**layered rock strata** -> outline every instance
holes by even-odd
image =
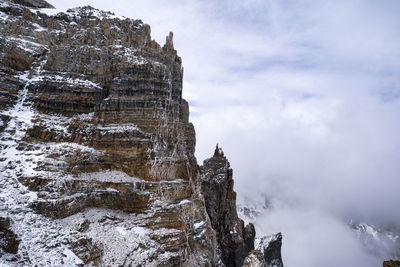
[[[0,133],[0,216],[5,218],[3,234],[17,249],[0,256],[0,263],[17,266],[240,266],[249,252],[254,249],[255,230],[252,225],[245,226],[237,216],[232,174],[229,164],[220,150],[200,169],[194,156],[195,142],[194,126],[189,122],[188,104],[182,97],[182,61],[174,48],[172,32],[167,36],[165,45],[161,46],[151,39],[150,27],[140,21],[122,17],[87,6],[50,16],[34,8],[51,7],[44,0],[9,0],[0,2]]]
[[[226,266],[242,266],[244,259],[254,247],[255,230],[253,224],[244,225],[244,221],[238,218],[236,207],[236,194],[233,189],[232,169],[230,168],[230,164],[223,152],[217,145],[213,157],[205,160],[201,168],[202,172],[201,179],[201,191],[204,197],[207,211],[211,221],[212,226],[216,233],[218,248],[221,252],[221,259]]]
[[[29,8],[47,6],[36,1],[7,1],[0,4],[0,40],[1,157],[1,202],[0,215],[12,218],[12,227],[21,240],[17,265],[65,266],[88,265],[100,266],[139,265],[153,266],[190,265],[215,265],[219,260],[216,250],[215,234],[211,226],[198,185],[198,167],[194,156],[195,134],[193,126],[188,120],[188,104],[182,97],[182,62],[174,49],[172,32],[163,48],[150,38],[150,27],[139,20],[118,17],[113,14],[88,7],[78,8],[52,16]]]
[[[205,160],[200,168],[201,193],[204,197],[206,209],[211,221],[212,228],[215,230],[217,242],[217,249],[221,256],[221,260],[225,266],[280,267],[284,267],[281,254],[282,238],[282,233],[255,239],[256,233],[253,223],[249,223],[245,226],[244,221],[238,217],[236,206],[236,194],[234,190],[233,172],[228,161],[221,148],[217,145],[215,149],[214,154],[211,158]]]

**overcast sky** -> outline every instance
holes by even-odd
[[[217,142],[222,146],[234,170],[235,187],[239,200],[267,195],[275,205],[273,210],[258,227],[266,234],[282,230],[284,237],[283,253],[286,266],[373,266],[377,264],[358,245],[344,223],[352,219],[376,223],[399,222],[400,216],[398,211],[400,180],[400,2],[396,0],[289,1],[285,0],[160,1],[146,0],[99,1],[75,0],[70,1],[50,0],[57,8],[63,9],[87,4],[135,19],[139,18],[152,27],[152,37],[162,44],[169,31],[173,31],[175,47],[182,58],[185,70],[184,83],[184,97],[190,102],[191,118],[197,132],[197,155],[199,162],[211,155]]]

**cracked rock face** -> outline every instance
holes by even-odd
[[[95,9],[89,6],[71,9],[64,13],[48,16],[39,9],[51,6],[43,0],[9,0],[0,2],[0,122],[0,261],[0,265],[25,266],[241,266],[254,245],[255,230],[252,224],[246,226],[236,213],[236,195],[233,189],[232,171],[220,148],[200,169],[194,156],[195,142],[195,130],[189,119],[188,103],[182,98],[182,61],[174,48],[172,32],[167,36],[165,45],[161,46],[150,38],[150,27],[139,20],[133,20]],[[251,253],[245,263],[255,262],[262,251]]]
[[[245,259],[243,265],[243,267],[267,267],[267,266],[263,257],[263,254],[258,250],[254,250],[249,253],[249,254]]]
[[[284,267],[281,254],[282,239],[282,235],[283,234],[279,233],[278,234],[270,236],[260,238],[256,243],[256,249],[257,249],[262,252],[260,253],[263,255],[264,261],[267,266],[276,267]]]
[[[222,150],[217,145],[213,157],[205,160],[201,168],[202,172],[201,177],[201,190],[205,200],[207,212],[210,217],[211,223],[213,228],[216,232],[218,247],[221,252],[221,259],[226,266],[242,266],[244,259],[254,247],[255,229],[251,223],[245,227],[243,221],[238,217],[236,209],[236,194],[233,189],[232,170],[228,161],[224,155]]]
[[[188,121],[188,104],[182,97],[182,62],[173,46],[173,34],[169,34],[163,47],[151,40],[150,27],[139,20],[118,17],[111,13],[89,7],[75,8],[51,17],[32,8],[47,7],[43,1],[22,1],[3,1],[0,5],[0,139],[0,216],[11,218],[9,227],[20,239],[19,250],[9,249],[0,259],[10,265],[64,266],[138,266],[182,266],[195,265],[212,266],[219,262],[214,231],[211,226],[199,188],[198,166],[194,156],[195,136],[193,125]],[[9,244],[12,240],[10,232],[6,232]],[[9,253],[17,253],[10,261]]]

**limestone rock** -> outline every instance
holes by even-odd
[[[261,251],[262,254],[266,265],[268,266],[275,267],[284,267],[281,255],[282,238],[282,234],[278,232],[278,234],[261,238],[261,239],[257,240],[256,249],[260,251]]]
[[[249,253],[249,254],[245,259],[243,265],[243,267],[267,267],[267,266],[263,257],[263,254],[258,250],[254,250]]]
[[[211,226],[200,191],[198,166],[194,155],[195,139],[194,127],[189,121],[188,103],[182,98],[182,62],[173,47],[172,34],[168,36],[164,49],[151,39],[149,26],[138,20],[118,17],[111,13],[98,10],[88,6],[74,9],[52,16],[30,10],[24,6],[42,7],[39,1],[5,1],[0,4],[0,56],[0,191],[0,210],[13,220],[21,241],[19,253],[23,256],[19,265],[56,266],[80,266],[87,265],[116,266],[120,265],[165,266],[214,266],[219,263],[215,233]]]
[[[189,121],[188,103],[182,98],[183,66],[173,44],[173,34],[169,33],[163,46],[152,40],[150,26],[141,21],[116,16],[89,6],[71,9],[52,16],[25,7],[49,7],[46,2],[39,0],[7,0],[0,3],[0,174],[0,211],[11,220],[20,241],[18,246],[16,237],[5,226],[8,240],[18,248],[19,265],[48,266],[241,266],[245,258],[254,248],[255,229],[238,218],[236,210],[236,194],[233,190],[232,169],[220,149],[200,168],[194,155],[196,141],[194,127]]]
[[[254,249],[254,244],[255,230],[253,225],[251,224],[244,227],[244,222],[238,217],[236,209],[236,194],[233,189],[232,169],[222,150],[217,145],[213,157],[205,160],[201,169],[201,190],[204,197],[207,211],[211,221],[212,226],[215,231],[219,248],[221,252],[221,259],[226,266],[242,266],[244,259],[250,251]]]
[[[3,64],[16,70],[21,71],[29,70],[34,60],[34,58],[24,50],[19,48],[15,46],[12,46],[3,58]]]

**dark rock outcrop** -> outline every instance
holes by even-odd
[[[174,48],[173,34],[169,33],[163,46],[151,39],[150,26],[141,21],[124,18],[87,6],[50,16],[25,7],[50,7],[44,0],[8,0],[0,3],[0,95],[0,210],[15,223],[20,244],[18,253],[20,265],[55,266],[222,266],[241,266],[250,251],[256,260],[263,251],[254,252],[255,229],[252,223],[246,226],[236,213],[236,194],[233,190],[232,168],[220,149],[199,168],[194,153],[196,141],[194,127],[189,121],[188,103],[182,98],[182,61]],[[18,240],[5,220],[4,230],[10,254],[18,250]]]
[[[0,217],[0,255],[2,250],[7,253],[15,254],[18,252],[18,248],[20,241],[15,233],[11,230],[10,225],[10,219],[6,217]]]
[[[233,189],[232,169],[222,150],[217,145],[213,157],[205,160],[201,168],[202,172],[201,177],[201,190],[205,200],[207,212],[210,217],[211,223],[213,228],[216,232],[218,247],[221,252],[221,259],[226,266],[242,266],[244,259],[254,247],[255,229],[251,223],[244,228],[244,222],[238,217],[236,209],[236,194]]]
[[[12,0],[14,3],[33,8],[54,8],[52,5],[47,2],[43,0]]]
[[[283,234],[279,233],[278,234],[266,237],[264,237],[259,240],[258,240],[256,248],[262,253],[265,263],[267,266],[278,267],[284,267],[281,254],[282,239],[282,235]]]
[[[383,267],[400,267],[400,261],[396,261],[390,260],[388,261],[384,261],[383,263]]]

